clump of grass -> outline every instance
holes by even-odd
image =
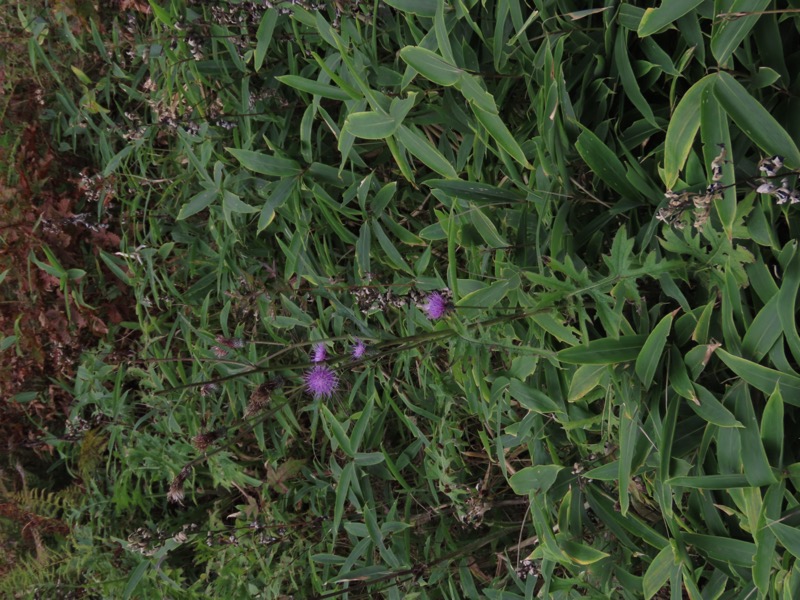
[[[59,571],[110,596],[243,597],[624,597],[793,595],[796,546],[792,521],[796,444],[783,428],[794,416],[800,343],[794,324],[797,271],[793,181],[800,159],[790,119],[794,63],[784,56],[797,38],[795,16],[766,11],[744,18],[711,14],[704,6],[679,14],[666,5],[648,12],[634,4],[576,11],[568,3],[472,2],[205,3],[126,4],[128,12],[63,33],[91,58],[58,80],[57,108],[44,115],[61,150],[85,151],[92,164],[83,177],[101,187],[95,213],[125,222],[118,249],[84,250],[123,286],[136,311],[110,325],[109,340],[137,339],[136,352],[122,360],[103,349],[86,351],[72,382],[68,419],[96,424],[66,437],[53,431],[43,438],[75,472],[88,498],[68,516],[75,557]],[[46,43],[35,37],[29,42],[38,67],[59,73]]]

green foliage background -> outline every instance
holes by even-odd
[[[116,182],[116,199],[95,209],[117,211],[127,231],[119,254],[99,254],[135,297],[139,322],[121,322],[116,335],[139,335],[142,353],[127,364],[106,364],[111,345],[86,354],[75,382],[72,418],[102,415],[101,424],[76,441],[50,440],[87,493],[69,512],[72,529],[61,550],[66,556],[38,586],[64,576],[97,597],[342,598],[795,598],[800,596],[796,406],[800,405],[800,338],[795,320],[800,264],[796,207],[755,191],[762,157],[781,154],[789,188],[799,167],[798,10],[768,0],[724,2],[600,3],[588,9],[563,0],[407,1],[262,3],[153,2],[150,16],[133,11],[92,21],[74,47],[95,57],[85,68],[63,64],[47,50],[51,38],[72,33],[51,22],[29,41],[32,62],[61,82],[46,118],[63,152],[90,152],[102,175]],[[358,289],[406,294],[450,289],[455,309],[442,321],[430,321],[412,299],[379,310],[358,304]],[[325,341],[342,384],[332,399],[312,398],[302,387],[310,347]],[[247,411],[253,390],[280,375],[285,382],[262,411]],[[668,189],[687,194],[673,225],[657,219]],[[702,208],[720,143],[726,146],[720,192]],[[167,491],[184,469],[183,507],[167,503]],[[347,347],[356,337],[370,344],[366,359],[351,360]],[[225,348],[216,336],[245,340],[243,348]],[[199,450],[197,435],[218,438]]]

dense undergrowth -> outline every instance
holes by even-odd
[[[253,1],[112,2],[17,6],[2,13],[7,28],[21,34],[29,62],[4,56],[3,66],[44,104],[3,140],[3,300],[23,306],[3,313],[3,377],[15,385],[2,402],[10,425],[0,488],[0,538],[8,551],[0,587],[7,597],[164,598],[794,598],[800,595],[797,412],[800,390],[796,297],[800,283],[796,179],[800,128],[799,13],[764,0],[666,2],[655,10],[627,2],[587,8],[562,0]]]

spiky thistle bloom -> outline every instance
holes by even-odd
[[[430,292],[426,297],[424,302],[421,307],[422,310],[430,320],[437,320],[446,316],[450,309],[450,303],[447,297],[440,292]]]
[[[305,373],[304,377],[305,385],[307,392],[317,398],[329,398],[334,394],[338,387],[339,379],[335,372],[329,367],[324,365],[318,364]]]
[[[366,353],[366,344],[360,339],[356,338],[354,343],[351,348],[351,354],[353,358],[357,360],[362,358]]]
[[[324,343],[318,343],[313,346],[311,354],[311,361],[315,363],[320,363],[324,362],[327,358],[327,351],[326,347]]]

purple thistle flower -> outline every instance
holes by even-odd
[[[319,363],[324,362],[327,358],[327,351],[324,343],[318,343],[313,346],[311,356],[311,360],[315,363]]]
[[[447,314],[450,309],[450,305],[448,299],[441,292],[432,292],[427,295],[424,303],[422,304],[421,308],[430,320],[437,320],[443,318]]]
[[[335,372],[330,368],[324,365],[316,365],[304,374],[304,379],[307,392],[317,398],[329,398],[334,394],[338,387],[339,379]]]
[[[351,348],[351,354],[353,358],[357,360],[361,358],[365,355],[366,351],[366,344],[360,339],[356,338],[354,343]]]

